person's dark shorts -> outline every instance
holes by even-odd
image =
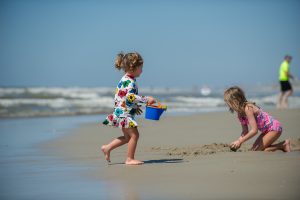
[[[292,90],[292,87],[289,81],[280,81],[281,91],[284,92],[289,91],[287,90]]]

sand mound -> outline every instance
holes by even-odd
[[[209,155],[222,152],[233,152],[230,148],[229,144],[221,143],[211,143],[213,144],[209,144],[201,146],[197,146],[177,147],[168,147],[170,148],[153,147],[152,146],[151,151],[158,152],[163,152],[170,156],[182,156],[180,157],[190,156]],[[250,150],[251,146],[252,145],[244,145],[239,149],[238,148],[237,152],[245,152]]]
[[[229,144],[223,143],[211,143],[213,144],[208,144],[200,146],[196,146],[176,147],[169,147],[165,148],[159,147],[152,147],[149,151],[164,153],[170,156],[178,156],[182,157],[195,156],[193,157],[204,155],[209,155],[224,152],[235,152],[234,150],[230,149],[230,148]],[[294,151],[300,150],[300,137],[299,139],[291,141],[291,146]],[[251,151],[252,144],[243,144],[240,149],[236,150],[236,152],[244,152]]]

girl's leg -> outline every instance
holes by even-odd
[[[290,140],[287,139],[287,140],[281,142],[274,145],[271,145],[264,150],[267,151],[274,151],[278,150],[278,149],[283,151],[286,152],[291,152],[291,149]]]
[[[272,131],[265,134],[261,134],[257,139],[253,145],[252,150],[259,151],[272,151],[281,150],[286,152],[290,152],[290,144],[289,140],[273,145],[271,144],[274,143],[280,136],[282,134],[275,131]]]
[[[138,160],[135,160],[134,157],[137,144],[139,137],[139,133],[137,128],[128,128],[123,130],[129,135],[128,149],[127,158],[125,162],[125,164],[130,165],[136,165],[143,164],[143,162]]]
[[[107,161],[110,162],[110,152],[114,149],[127,143],[128,143],[129,139],[129,135],[123,130],[125,129],[122,129],[124,136],[121,136],[115,139],[108,144],[106,145],[102,145],[101,149],[103,152]]]

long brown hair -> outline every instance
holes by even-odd
[[[115,68],[119,70],[123,69],[125,73],[126,72],[131,71],[129,70],[135,71],[137,67],[139,67],[143,65],[143,59],[139,53],[135,52],[124,54],[126,53],[120,52],[117,56],[115,60]]]
[[[233,113],[234,111],[238,113],[237,114],[241,116],[245,116],[245,106],[248,104],[254,104],[255,106],[255,102],[249,102],[246,98],[244,91],[239,87],[238,86],[234,86],[225,90],[224,95],[224,100],[227,104],[229,106],[229,110]]]

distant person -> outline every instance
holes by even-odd
[[[258,133],[258,129],[261,133],[254,143],[251,150],[258,151],[272,151],[281,150],[285,152],[291,152],[290,142],[288,139],[282,142],[275,144],[273,144],[280,136],[282,133],[282,128],[278,120],[274,119],[269,113],[265,112],[253,102],[249,102],[246,98],[244,93],[242,89],[236,86],[232,87],[224,91],[224,100],[228,106],[231,112],[236,112],[239,120],[242,126],[242,132],[240,137],[229,146],[235,151],[245,142],[256,135]],[[250,125],[250,131],[248,126],[248,125]]]
[[[137,127],[138,125],[134,118],[136,114],[138,115],[142,113],[142,111],[137,103],[153,104],[157,101],[153,97],[147,96],[138,96],[138,89],[136,81],[136,78],[140,76],[142,72],[143,66],[143,60],[140,54],[136,52],[125,54],[121,53],[117,55],[115,62],[115,67],[119,70],[123,70],[125,74],[118,83],[114,99],[114,112],[106,117],[106,118],[103,122],[104,125],[108,125],[119,128],[123,131],[123,135],[113,140],[108,144],[101,147],[107,161],[110,162],[110,152],[114,149],[124,144],[128,143],[128,147],[127,158],[124,164],[131,165],[136,165],[143,164],[143,162],[135,159],[135,152],[137,144],[139,137],[139,133]]]
[[[288,55],[286,55],[279,69],[279,78],[281,90],[281,94],[280,94],[277,106],[277,108],[287,108],[288,106],[288,97],[292,95],[293,92],[292,87],[289,81],[289,78],[294,78],[292,74],[290,73],[289,69],[289,65],[292,60],[292,57]]]

